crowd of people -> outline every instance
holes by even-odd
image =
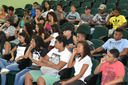
[[[49,0],[44,3],[43,9],[39,8],[39,4],[36,2],[33,3],[33,8],[30,12],[26,9],[22,18],[18,24],[18,16],[14,14],[14,7],[10,6],[2,5],[1,9],[0,20],[1,27],[0,28],[0,53],[1,59],[0,57],[1,79],[1,85],[6,85],[6,74],[12,71],[19,71],[15,76],[14,85],[23,85],[25,81],[25,85],[32,85],[34,81],[39,85],[85,85],[86,83],[84,80],[87,76],[91,74],[93,64],[91,60],[92,55],[103,50],[107,50],[107,52],[101,60],[99,64],[95,69],[94,74],[99,74],[102,70],[102,80],[101,85],[115,85],[120,82],[122,82],[125,74],[125,69],[123,63],[117,60],[123,56],[127,55],[128,51],[128,39],[122,39],[124,30],[123,30],[127,25],[127,21],[123,15],[120,15],[121,9],[117,7],[109,14],[105,12],[106,8],[106,4],[101,4],[98,8],[100,12],[95,15],[91,15],[91,6],[85,6],[85,14],[79,14],[76,10],[76,6],[74,5],[71,6],[71,12],[67,13],[63,11],[63,7],[61,3],[57,4],[57,9],[56,11],[52,9]],[[108,25],[112,25],[112,27],[109,31],[109,37],[114,34],[113,38],[108,39],[102,46],[96,49],[91,41],[86,39],[87,35],[85,31],[79,31],[76,35],[76,32],[80,25],[94,25],[90,31],[92,35],[96,27],[103,27]],[[57,73],[67,68],[71,68],[74,67],[75,72],[73,77],[69,79],[60,79],[61,75]],[[61,25],[65,23],[65,22],[69,22],[74,24],[74,28],[69,25],[65,26],[63,30],[61,29]],[[1,56],[7,55],[5,54],[11,54],[11,58],[7,59]],[[17,45],[13,48],[11,48],[11,43],[15,43]],[[13,36],[16,38],[10,41],[7,39]],[[15,50],[16,52],[16,58],[15,55]],[[32,62],[32,65],[29,63]],[[85,29],[87,28],[82,28]]]

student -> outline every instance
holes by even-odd
[[[69,22],[75,23],[76,21],[80,21],[80,16],[78,12],[76,12],[76,7],[77,6],[73,5],[71,7],[71,12],[67,15],[65,19]]]
[[[82,14],[81,17],[81,21],[77,24],[79,25],[75,25],[75,32],[76,32],[78,27],[83,24],[87,25],[91,25],[91,21],[93,17],[93,16],[94,15],[90,14],[91,10],[91,6],[86,6],[85,9],[85,14]]]
[[[38,8],[36,10],[36,17],[35,15],[31,21],[31,24],[33,28],[34,30],[36,25],[37,24],[39,23],[44,24],[44,19],[41,15],[42,11],[42,9]]]
[[[47,53],[46,47],[44,42],[42,38],[40,37],[42,36],[37,35],[35,36],[33,36],[31,42],[31,43],[25,55],[25,57],[29,57],[29,58],[32,62],[32,66],[39,66],[39,61],[40,63],[43,58]],[[23,85],[23,84],[25,80],[25,74],[31,70],[33,69],[29,69],[27,68],[25,69],[24,69],[18,73],[16,74],[15,79],[14,85]]]
[[[91,41],[87,40],[86,39],[86,38],[87,35],[85,31],[79,31],[77,34],[77,42],[76,44],[77,46],[78,42],[82,41],[86,41],[88,44],[90,48],[90,52],[91,51],[95,49],[93,43]]]
[[[7,15],[6,11],[7,13],[7,6],[6,5],[2,5],[2,6],[0,10],[2,13],[0,15],[0,24],[3,24],[5,22],[5,18]]]
[[[114,30],[116,30],[117,28],[125,28],[127,26],[127,21],[123,15],[120,15],[121,12],[121,9],[119,8],[118,7],[114,9],[114,11],[111,12],[108,18],[108,20],[107,20],[107,25],[113,25],[113,28],[109,30],[109,34],[112,34]],[[114,15],[114,16],[113,15]],[[113,16],[113,17],[112,16]],[[111,18],[110,17],[111,17]]]
[[[33,35],[40,35],[42,38],[43,39],[47,38],[46,37],[46,32],[44,30],[43,24],[39,23],[36,25],[35,31]]]
[[[13,27],[14,23],[12,19],[9,19],[5,22],[7,23],[5,23],[0,27],[0,31],[3,31],[6,35],[7,39],[9,36],[14,36],[15,34],[15,29],[14,25]],[[3,27],[7,26],[6,27],[6,28]]]
[[[29,12],[30,11],[26,10],[24,12],[24,16],[20,21],[18,25],[18,27],[24,28],[23,27],[26,22],[30,23]]]
[[[92,51],[91,50],[91,54],[93,54],[97,52],[101,52],[103,50],[107,50],[108,53],[110,50],[115,48],[119,50],[120,54],[119,55],[120,57],[123,56],[127,55],[128,51],[128,40],[126,39],[122,39],[123,35],[123,29],[117,28],[114,33],[114,38],[111,38],[106,41],[101,47],[99,47],[96,49]]]
[[[66,13],[61,9],[63,9],[62,4],[58,3],[60,4],[57,4],[57,11],[55,11],[55,13],[57,16],[59,23],[62,19],[63,21],[66,15]]]
[[[57,24],[58,19],[55,13],[53,12],[49,12],[47,15],[47,20],[44,26],[45,31],[46,31],[48,34],[51,29],[51,25],[56,24]]]
[[[54,48],[46,55],[42,61],[41,63],[40,61],[40,66],[44,66],[53,68],[58,70],[58,71],[63,69],[68,67],[67,66],[67,65],[71,56],[71,51],[70,53],[66,47],[65,49],[66,41],[67,41],[65,36],[61,35],[57,37],[55,43],[55,48]],[[59,80],[60,80],[60,76],[58,74],[52,75],[48,74],[50,75],[45,74],[47,75],[42,75],[42,74],[40,70],[34,70],[32,71],[31,71],[27,73],[26,72],[25,79],[25,85],[32,85],[32,82],[37,82],[38,85],[42,85],[40,84],[47,85],[53,85],[53,83]],[[52,59],[56,57],[57,58],[58,56],[59,60],[58,58],[59,62],[58,63],[56,62],[52,63],[54,62],[50,62],[51,60]]]
[[[68,48],[68,50],[73,51],[71,50],[77,46],[75,45],[77,41],[77,39],[75,35],[72,35],[73,29],[71,26],[65,26],[63,33],[64,36],[66,36],[67,40],[66,48]]]
[[[5,18],[5,23],[8,19],[12,19],[15,25],[16,24],[17,24],[18,19],[17,15],[14,14],[14,7],[10,6],[8,8],[8,14]]]
[[[57,24],[53,24],[52,26],[51,24],[51,35],[46,39],[43,41],[46,43],[50,41],[50,43],[48,49],[49,50],[50,50],[55,47],[53,46],[56,44],[54,44],[56,40],[56,37],[60,35],[61,34],[59,26]]]
[[[31,15],[30,17],[32,20],[35,15],[36,17],[36,10],[39,6],[40,5],[36,2],[34,2],[33,5],[34,8],[30,11],[29,15]]]
[[[11,49],[11,45],[7,40],[5,33],[2,31],[0,31],[0,56],[5,55],[3,54],[8,54],[9,53]]]
[[[48,12],[54,11],[51,7],[50,2],[48,1],[46,1],[42,9],[43,9],[42,13],[43,12],[41,15],[46,19]]]
[[[119,56],[119,51],[116,49],[111,49],[107,54],[105,57],[106,58],[102,58],[100,63],[96,68],[94,72],[94,74],[100,74],[98,73],[102,72],[102,80],[101,85],[116,85],[118,83],[123,82],[123,80],[125,73],[124,65],[119,61],[117,59]]]
[[[26,51],[29,46],[29,39],[28,35],[24,32],[25,33],[20,33],[19,36],[20,43],[15,47],[11,50],[11,57],[9,61],[8,61],[4,59],[0,58],[0,68],[2,68],[1,73],[1,77],[2,81],[1,79],[1,85],[5,85],[6,79],[6,75],[4,74],[6,74],[10,71],[19,71],[25,68],[29,65],[29,59],[24,57],[24,55]],[[14,52],[17,51],[16,57],[14,61]]]
[[[81,42],[78,42],[77,48],[73,49],[73,52],[68,64],[68,68],[74,67],[75,70],[74,77],[70,79],[64,79],[56,82],[52,85],[86,85],[86,81],[85,83],[84,80],[87,76],[91,74],[92,64],[90,56],[89,58],[90,54],[90,51],[88,43],[84,41],[79,41]],[[38,84],[41,85],[41,84],[42,83]],[[75,57],[75,62],[74,60]]]

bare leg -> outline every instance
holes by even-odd
[[[37,85],[46,85],[45,82],[44,78],[43,77],[39,77],[37,81]]]
[[[33,78],[29,72],[27,72],[25,76],[25,85],[33,85],[33,81],[32,83],[33,79]]]

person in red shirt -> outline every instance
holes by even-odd
[[[102,70],[102,80],[101,85],[115,85],[120,82],[122,82],[125,74],[125,69],[123,64],[119,61],[117,59],[119,55],[119,51],[116,49],[111,49],[104,58],[102,58],[100,63],[97,67],[94,72],[94,74],[97,74],[101,72]]]
[[[2,5],[1,9],[0,10],[2,13],[0,15],[0,22],[2,25],[5,21],[5,18],[7,15],[6,11],[7,13],[7,6],[6,5]]]

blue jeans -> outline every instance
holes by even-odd
[[[24,69],[18,73],[16,74],[15,78],[14,85],[23,85],[23,84],[25,80],[25,75],[28,71],[29,73],[29,69],[25,68],[27,69]]]
[[[15,63],[17,62],[11,63],[6,63],[8,62],[4,59],[0,58],[0,68],[6,68],[11,71],[20,71],[19,67],[17,66],[20,64]],[[6,75],[1,75],[1,85],[5,85],[6,81]]]

